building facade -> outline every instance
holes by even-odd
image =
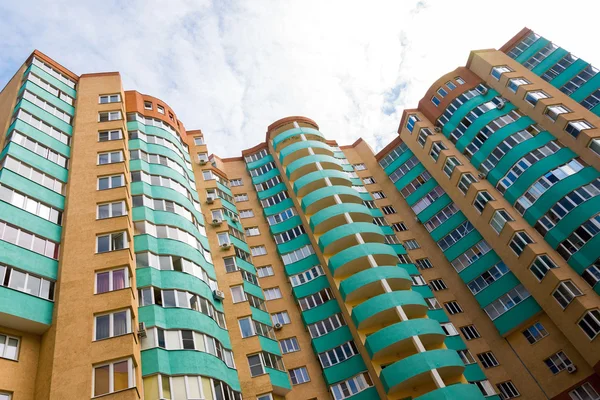
[[[113,398],[118,399],[226,400],[403,399],[599,399],[600,267],[600,204],[595,201],[600,191],[600,81],[596,69],[526,28],[499,50],[472,51],[467,64],[436,80],[416,109],[404,111],[397,138],[376,155],[364,140],[342,147],[321,133],[316,122],[306,117],[287,117],[268,125],[265,140],[234,159],[210,155],[203,132],[186,129],[172,108],[158,98],[123,89],[119,73],[75,74],[36,50],[0,93],[0,229],[0,400]]]

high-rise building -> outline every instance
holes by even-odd
[[[161,399],[182,400],[469,399],[531,399],[600,400],[600,297],[600,205],[596,197],[600,192],[600,81],[593,67],[526,28],[500,49],[473,51],[466,64],[436,80],[416,109],[405,110],[396,139],[376,154],[363,140],[342,147],[321,133],[316,122],[304,117],[287,117],[268,125],[265,140],[232,159],[210,154],[202,131],[186,130],[173,109],[160,99],[123,89],[119,73],[75,74],[36,50],[0,94],[0,394],[0,400]]]

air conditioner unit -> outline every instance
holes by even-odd
[[[283,324],[279,323],[275,323],[274,326],[274,330],[278,330],[277,331],[282,329],[283,328]]]
[[[223,291],[217,290],[213,290],[213,296],[216,300],[220,300],[220,301],[224,300],[225,296]]]
[[[478,176],[479,179],[486,179],[487,175],[484,173],[479,173]]]
[[[217,219],[213,219],[212,224],[213,226],[217,226],[221,225],[222,221],[223,220]]]
[[[214,200],[212,197],[207,197],[206,203],[209,204],[213,204]]]
[[[502,109],[505,105],[505,101],[501,99],[500,99],[497,105],[497,109]]]
[[[226,250],[230,249],[231,245],[230,243],[222,243],[224,244],[220,244],[222,245],[220,246],[222,250]]]
[[[145,322],[140,322],[138,325],[138,331],[137,333],[138,337],[142,338],[146,338],[147,336]]]
[[[573,364],[571,364],[566,367],[567,372],[571,374],[576,372],[577,371],[577,367]]]
[[[436,126],[435,128],[434,126],[434,130],[437,134],[438,133],[442,132],[442,129],[441,128]]]

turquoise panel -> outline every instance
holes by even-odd
[[[274,168],[263,174],[256,177],[252,177],[252,182],[253,184],[257,184],[262,183],[276,176],[280,175],[278,168]]]
[[[583,246],[574,254],[570,257],[568,261],[569,265],[573,267],[574,270],[581,274],[583,270],[592,264],[597,260],[598,256],[598,248],[600,248],[600,235],[596,235],[595,237],[590,240]]]
[[[259,322],[263,323],[269,326],[273,326],[272,320],[269,313],[266,312],[257,308],[250,306],[251,311],[252,319]]]
[[[131,171],[137,171],[141,170],[153,175],[159,175],[171,178],[179,183],[184,186],[193,199],[197,201],[199,200],[198,195],[196,191],[186,179],[180,174],[174,170],[166,166],[158,164],[151,164],[146,162],[142,160],[131,160],[129,164]]]
[[[439,322],[439,323],[443,323],[450,322],[447,313],[442,309],[439,309],[435,310],[430,310],[427,312],[427,316],[431,319],[433,319]],[[435,297],[432,295],[428,297]],[[422,287],[418,287],[416,288],[420,288]]]
[[[278,193],[287,189],[285,183],[282,182],[278,184],[271,188],[257,193],[259,200],[262,200],[273,196]]]
[[[546,46],[550,41],[542,37],[540,37],[519,55],[515,60],[522,64]]]
[[[302,317],[305,324],[309,325],[322,320],[330,316],[341,312],[337,301],[333,300],[330,300],[315,308],[302,312]]]
[[[575,91],[570,97],[574,99],[575,101],[580,102],[582,101],[590,95],[600,87],[600,77],[597,73],[596,75],[586,82]]]
[[[244,290],[245,292],[250,294],[261,299],[264,299],[264,295],[261,288],[260,287],[246,281],[243,282]]]
[[[464,373],[463,373],[466,379],[470,382],[474,382],[487,379],[486,375],[484,374],[482,370],[477,363],[466,365],[466,367]]]
[[[452,367],[462,370],[464,369],[464,364],[456,352],[452,350],[443,349],[439,349],[416,354],[405,358],[394,363],[385,368],[380,374],[380,378],[386,392],[389,393],[390,389],[416,376],[434,369],[439,369],[447,367]]]
[[[325,380],[328,385],[331,385],[341,381],[344,381],[356,375],[361,372],[366,370],[366,366],[361,356],[360,355],[356,355],[340,363],[324,369],[323,373]]]
[[[1,319],[6,318],[5,314],[32,321],[44,325],[40,330],[45,330],[52,322],[53,309],[54,303],[50,301],[40,298],[12,289],[0,286],[0,315]]]
[[[297,179],[294,183],[294,192],[298,193],[297,192],[303,187],[310,183],[327,178],[332,178],[341,179],[348,182],[352,182],[351,181],[346,173],[342,171],[329,169],[325,170],[319,170],[311,172]]]
[[[445,338],[445,334],[438,322],[436,320],[425,318],[420,318],[400,322],[390,325],[368,336],[365,343],[365,346],[370,357],[372,358],[379,352],[399,342],[409,339],[413,336],[418,336],[437,335]]]
[[[560,243],[568,237],[571,233],[594,215],[600,210],[600,196],[597,196],[582,203],[567,214],[548,232],[544,238],[553,248],[557,248]]]
[[[330,146],[323,142],[318,141],[314,140],[305,140],[307,141],[302,141],[294,143],[284,148],[280,153],[279,158],[283,166],[284,162],[284,159],[289,155],[297,151],[308,148],[319,148],[323,149],[332,150]]]
[[[396,257],[396,253],[390,245],[379,243],[368,243],[364,244],[360,244],[346,249],[336,254],[329,259],[329,269],[334,275],[336,270],[347,263],[363,257],[367,257],[368,255],[381,254],[387,254]]]
[[[492,250],[485,254],[479,258],[466,268],[459,273],[459,275],[466,284],[476,278],[484,272],[501,261],[500,257]]]
[[[54,177],[64,183],[67,182],[68,170],[46,159],[14,142],[9,142],[4,148],[0,156],[3,159],[6,154],[10,155],[22,161],[36,169]]]
[[[265,370],[268,374],[272,385],[277,388],[282,388],[285,390],[291,390],[291,384],[287,373],[285,372],[266,367],[265,366]]]
[[[238,257],[235,257],[235,261],[237,266],[241,269],[245,270],[255,275],[256,275],[256,269],[253,264],[250,263]]]
[[[67,145],[41,131],[26,123],[19,119],[16,119],[14,123],[8,128],[8,132],[10,132],[14,129],[28,136],[34,140],[50,148],[66,157],[70,157],[70,147]]]
[[[453,260],[482,239],[482,237],[476,229],[475,229],[462,238],[456,243],[443,252],[448,260]]]
[[[562,87],[565,84],[569,81],[589,64],[581,59],[578,59],[574,62],[561,73],[553,79],[550,83],[554,86],[558,88]]]
[[[417,215],[418,219],[423,223],[427,221],[444,208],[452,202],[451,198],[445,193]]]
[[[328,253],[327,247],[348,236],[352,236],[356,234],[373,234],[380,235],[382,243],[384,240],[384,235],[380,227],[370,222],[355,222],[349,225],[342,225],[328,231],[319,237],[319,246],[323,253]]]
[[[40,108],[26,99],[21,99],[15,106],[15,111],[20,108],[27,111],[42,120],[56,128],[66,134],[71,136],[73,131],[73,127],[61,119]]]
[[[165,308],[155,305],[140,307],[138,310],[139,320],[145,322],[148,327],[156,326],[168,329],[187,329],[200,331],[214,337],[220,341],[226,348],[231,349],[231,342],[227,330],[220,328],[215,321],[205,314],[190,309],[178,308]]]
[[[347,398],[347,399],[356,400],[371,400],[379,398],[379,396],[376,388],[374,386],[366,389],[358,393]]]
[[[250,253],[250,249],[246,243],[246,242],[243,241],[235,237],[230,234],[229,237],[232,244],[233,245],[249,253]]]
[[[137,121],[127,121],[127,131],[133,131],[137,130],[149,135],[160,137],[164,138],[173,144],[184,154],[184,158],[188,161],[190,161],[188,150],[180,143],[178,139],[169,132],[162,128],[151,126],[145,125]]]
[[[541,308],[532,296],[528,298],[497,318],[493,322],[501,335],[503,335],[507,333],[532,317],[542,310]]]
[[[293,172],[307,165],[312,164],[317,162],[324,163],[329,163],[337,165],[341,167],[341,162],[333,156],[317,154],[318,155],[312,155],[306,156],[294,161],[287,166],[286,170],[286,174],[288,178],[290,177]]]
[[[462,350],[467,349],[467,347],[465,343],[462,339],[460,335],[456,335],[452,336],[448,336],[444,341],[445,345],[450,349],[455,350]]]
[[[135,150],[139,149],[147,153],[161,155],[166,157],[177,163],[183,170],[185,175],[190,179],[194,179],[194,175],[192,171],[189,170],[184,160],[180,154],[162,145],[157,144],[147,143],[140,139],[133,139],[129,141],[129,150]]]
[[[555,50],[530,71],[534,73],[539,76],[543,75],[545,72],[553,66],[565,56],[569,53],[569,52],[562,48],[558,48]]]
[[[258,336],[259,342],[262,349],[263,350],[269,353],[281,356],[281,350],[278,342],[277,341],[266,337],[260,336]]]
[[[407,150],[398,157],[391,162],[384,170],[387,176],[388,175],[389,176],[393,172],[399,167],[411,158],[414,154],[411,150]]]
[[[353,337],[348,326],[343,326],[324,335],[319,337],[312,340],[312,346],[314,350],[317,354],[331,349],[339,346],[353,339]]]
[[[450,118],[448,122],[443,126],[442,131],[445,136],[449,137],[450,133],[455,130],[464,117],[473,109],[478,106],[486,102],[491,100],[499,94],[494,89],[489,89],[486,95],[478,95],[468,100],[459,107],[453,114]]]
[[[219,181],[217,181],[216,184],[217,184],[217,188],[221,189],[223,191],[231,196],[233,196],[232,192],[230,188]]]
[[[346,195],[358,198],[362,201],[360,194],[352,188],[347,187],[343,186],[337,186],[333,186],[321,188],[310,193],[303,197],[301,203],[303,210],[306,210],[306,208],[317,201],[327,197],[331,197],[335,195]]]
[[[410,205],[408,206],[413,206],[413,205],[436,187],[438,186],[437,180],[430,178],[427,182],[419,187],[416,191],[412,193],[406,198],[406,202]]]
[[[260,167],[272,161],[274,161],[273,157],[271,154],[267,154],[267,155],[260,159],[256,161],[251,162],[246,165],[249,171]]]
[[[474,296],[482,308],[486,306],[520,284],[520,281],[516,278],[512,272],[509,272],[492,283],[487,287],[476,295]]]
[[[278,145],[287,139],[291,137],[298,136],[302,134],[309,134],[318,136],[323,138],[322,133],[315,129],[304,127],[299,128],[295,128],[279,133],[272,141],[274,149],[277,150]]]
[[[7,265],[11,265],[28,271],[33,273],[53,280],[57,280],[58,261],[53,259],[25,249],[4,241],[0,240],[0,263]]]
[[[456,385],[447,386],[443,388],[440,388],[414,399],[417,400],[458,400],[456,399],[465,400],[480,400],[485,399],[477,386],[468,384],[454,384]],[[493,399],[490,397],[484,397],[487,399]]]
[[[308,235],[304,234],[297,237],[285,243],[277,245],[278,250],[280,254],[285,254],[293,251],[298,249],[311,243]]]
[[[202,235],[200,233],[194,224],[190,221],[182,216],[172,212],[164,211],[159,211],[153,210],[147,207],[134,207],[132,210],[132,221],[143,221],[145,220],[155,224],[175,226],[180,228],[193,235],[198,239],[202,241],[207,239]]]
[[[71,105],[50,93],[31,81],[27,80],[21,87],[17,96],[20,96],[24,90],[28,90],[29,92],[33,93],[39,97],[63,111],[72,116],[74,116],[75,112],[75,108]]]
[[[199,351],[189,350],[184,350],[170,351],[159,348],[155,348],[142,351],[142,375],[145,376],[160,373],[168,375],[200,375],[207,376],[218,379],[227,383],[233,389],[237,391],[241,391],[236,369],[228,368],[225,363],[211,354]]]
[[[312,267],[321,264],[317,256],[313,254],[305,258],[294,263],[289,264],[285,266],[285,271],[288,276],[297,274],[306,270]]]
[[[177,289],[186,290],[197,294],[206,299],[218,310],[222,312],[223,308],[222,303],[213,299],[212,291],[209,286],[205,282],[194,276],[186,273],[168,270],[160,270],[149,267],[145,268],[136,268],[136,283],[138,287],[154,286],[163,289]]]
[[[263,209],[265,216],[269,216],[277,214],[283,211],[292,207],[294,207],[294,204],[291,198],[286,198],[288,199],[285,199],[279,203],[273,206],[269,207]]]
[[[25,76],[30,71],[47,82],[51,84],[65,93],[71,97],[76,98],[76,91],[48,73],[37,66],[32,64],[24,73]]]
[[[407,184],[411,182],[419,175],[426,169],[420,162],[416,165],[408,172],[394,183],[395,186],[399,191],[403,189]]]
[[[270,226],[270,230],[272,235],[278,234],[289,230],[302,224],[302,222],[299,216],[296,215],[284,221]]]
[[[328,287],[329,287],[329,283],[326,276],[323,275],[306,283],[292,288],[294,295],[298,298],[302,298],[308,296]]]
[[[365,269],[353,275],[341,282],[339,289],[343,299],[345,300],[348,295],[360,288],[371,283],[384,279],[402,279],[408,282],[412,282],[410,275],[404,268],[396,266],[380,266],[376,268]]]
[[[448,234],[457,227],[465,221],[467,220],[463,213],[459,211],[447,220],[434,229],[430,234],[434,241],[438,241]]]
[[[130,184],[131,195],[139,195],[143,194],[156,199],[163,199],[170,200],[179,204],[192,213],[198,221],[203,222],[203,216],[195,208],[192,202],[187,197],[172,189],[158,186],[154,186],[144,182],[134,182]]]
[[[480,116],[468,127],[463,135],[459,139],[456,144],[456,148],[463,153],[464,153],[467,146],[472,143],[473,140],[476,136],[487,124],[500,117],[506,115],[511,111],[517,108],[513,103],[506,103],[502,109],[493,109],[486,112]]]
[[[58,243],[61,239],[62,228],[58,225],[21,209],[8,204],[0,200],[0,218],[5,221],[19,227],[21,227],[35,234],[51,240]]]
[[[397,306],[418,305],[428,308],[422,296],[416,292],[408,290],[384,293],[373,297],[354,307],[352,311],[352,319],[359,330],[361,322],[386,310]]]
[[[412,286],[412,290],[420,294],[425,298],[427,298],[434,297],[433,293],[428,285],[420,285],[418,286]],[[415,275],[419,275],[421,274],[417,272]]]

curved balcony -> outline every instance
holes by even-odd
[[[333,156],[334,152],[329,145],[321,141],[309,140],[294,143],[281,150],[279,157],[282,165],[287,165],[300,158],[311,155],[309,149],[312,149],[314,154],[321,154]]]
[[[481,400],[484,398],[480,390],[474,384],[456,384],[437,389],[426,394],[418,397],[414,400],[452,400],[456,399],[465,400]]]
[[[400,291],[385,293],[369,299],[354,308],[351,315],[357,329],[366,329],[381,325],[389,325],[390,323],[398,321],[399,318],[396,312],[396,307],[401,305],[408,319],[425,317],[428,308],[422,296],[418,293],[410,290]]]
[[[360,234],[365,243],[383,243],[386,237],[380,227],[370,222],[356,222],[352,224],[342,225],[332,229],[322,235],[318,241],[321,249],[324,255],[337,253],[349,247],[359,244],[355,235]]]
[[[318,211],[337,204],[334,197],[336,195],[340,198],[342,202],[347,203],[363,204],[363,200],[358,192],[352,188],[344,186],[329,186],[314,191],[302,198],[301,205],[306,215],[314,214]]]
[[[348,248],[336,254],[330,258],[328,265],[333,276],[337,278],[350,275],[366,269],[371,268],[366,258],[371,255],[379,265],[396,265],[399,261],[395,252],[391,246],[381,243],[367,243]]]
[[[320,234],[328,231],[334,228],[347,224],[345,213],[348,213],[354,222],[372,223],[373,219],[373,216],[368,208],[362,204],[346,203],[336,204],[321,210],[314,214],[310,219],[310,227],[315,234]]]
[[[294,181],[303,176],[311,172],[318,171],[316,163],[319,162],[324,170],[333,170],[344,171],[340,160],[332,156],[326,155],[310,155],[298,159],[289,164],[286,168],[286,174],[291,181]]]
[[[327,186],[326,179],[330,181],[332,185],[352,187],[352,183],[345,172],[336,170],[317,170],[299,178],[294,183],[294,192],[301,197],[316,190]]]
[[[302,140],[300,135],[304,134],[307,140],[322,141],[326,141],[322,133],[315,129],[306,127],[302,127],[300,128],[293,128],[278,134],[272,138],[273,146],[276,151],[281,151],[286,147],[292,144]]]
[[[411,288],[412,280],[409,274],[405,269],[398,266],[381,266],[379,267],[366,269],[351,276],[343,281],[340,285],[339,289],[344,301],[350,304],[357,303],[364,299],[377,296],[378,295],[384,293],[381,280],[385,279],[392,290],[407,290]]]
[[[439,349],[416,354],[398,361],[384,369],[381,373],[380,378],[387,393],[391,394],[426,384],[432,380],[429,371],[436,368],[442,379],[459,376],[463,371],[465,367],[462,361],[455,350]]]
[[[365,343],[365,346],[370,356],[374,361],[414,349],[414,345],[411,338],[418,335],[425,348],[439,346],[444,342],[446,335],[436,320],[427,318],[419,318],[400,322],[386,327],[368,336]]]

